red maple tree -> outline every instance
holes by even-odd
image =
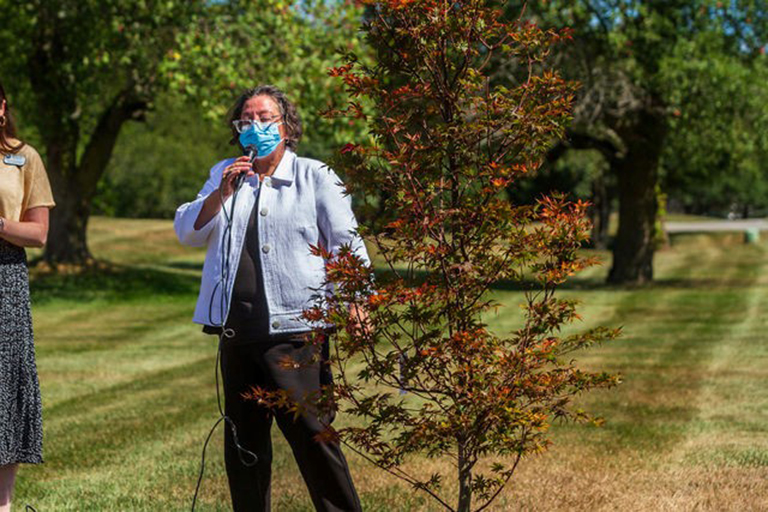
[[[560,330],[578,318],[575,301],[556,297],[556,288],[570,276],[594,262],[579,252],[590,231],[583,202],[571,203],[560,196],[544,197],[534,206],[511,205],[503,191],[522,176],[538,169],[549,146],[562,135],[571,115],[574,87],[546,64],[552,46],[569,38],[568,31],[544,30],[522,19],[505,20],[501,10],[482,1],[393,0],[369,3],[364,29],[376,56],[375,65],[365,65],[354,55],[346,55],[346,64],[330,71],[345,82],[351,100],[347,108],[329,113],[367,118],[372,142],[344,146],[333,166],[345,174],[348,191],[368,201],[379,217],[361,229],[387,267],[374,278],[372,269],[347,248],[334,255],[317,246],[314,250],[327,259],[327,277],[335,292],[321,295],[316,306],[305,312],[306,319],[337,324],[331,361],[338,378],[331,392],[318,399],[320,406],[338,408],[360,421],[330,432],[373,463],[433,497],[448,510],[479,511],[488,507],[509,481],[523,456],[546,449],[548,428],[554,420],[596,421],[590,415],[572,406],[572,397],[590,389],[617,384],[617,376],[581,370],[571,354],[594,343],[615,338],[619,331],[602,327],[565,337]],[[506,333],[492,331],[484,320],[489,312],[500,307],[490,296],[492,286],[512,282],[524,291],[523,315],[516,330]],[[419,454],[450,459],[457,470],[452,474],[417,475],[407,470],[408,457]],[[487,68],[490,58],[501,55],[517,71],[515,83],[496,81]],[[280,395],[254,390],[253,397],[276,406],[292,406]],[[446,477],[457,481],[455,500],[444,495]]]

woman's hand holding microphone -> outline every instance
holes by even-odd
[[[250,155],[245,155],[238,158],[232,163],[224,169],[218,189],[208,195],[193,226],[197,231],[207,224],[220,210],[224,201],[225,201],[234,193],[238,176],[243,175],[244,179],[254,175],[253,165],[252,160]]]
[[[237,178],[242,174],[244,175],[244,180],[254,175],[253,164],[250,157],[247,154],[238,158],[231,164],[224,169],[220,183],[219,188],[221,195],[225,200],[231,196],[235,191]]]

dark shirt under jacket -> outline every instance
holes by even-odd
[[[230,341],[243,343],[249,340],[264,340],[269,338],[269,319],[268,308],[264,290],[263,278],[259,253],[259,243],[257,215],[257,209],[255,204],[250,215],[244,244],[241,254],[233,287],[230,310],[225,327],[235,330],[235,338]],[[221,328],[213,326],[203,326],[203,332],[210,334],[220,334]]]
[[[269,316],[267,303],[264,291],[263,277],[259,253],[259,240],[256,204],[250,214],[246,235],[234,284],[229,315],[227,319],[226,326],[235,330],[237,339],[243,336],[249,338],[264,338],[269,336]]]

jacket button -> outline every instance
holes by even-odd
[[[272,326],[275,330],[276,329],[280,327],[280,323],[279,321],[276,321],[272,322]]]
[[[267,207],[263,207],[260,212],[261,216],[267,216],[269,212],[269,210]]]
[[[264,244],[262,247],[262,250],[265,254],[270,252],[271,248],[272,247],[268,244]]]

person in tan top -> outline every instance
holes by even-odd
[[[29,292],[29,285],[25,247],[40,247],[45,244],[48,232],[49,210],[55,204],[42,160],[34,148],[17,139],[14,125],[4,89],[0,83],[0,202],[0,512],[10,510],[12,494],[18,463],[42,463],[42,409],[35,358]]]
[[[4,158],[0,162],[0,238],[21,247],[42,247],[47,239],[49,209],[55,205],[44,166],[40,157],[35,149],[15,138],[13,122],[7,112],[7,104],[0,84],[0,126],[0,152]]]

